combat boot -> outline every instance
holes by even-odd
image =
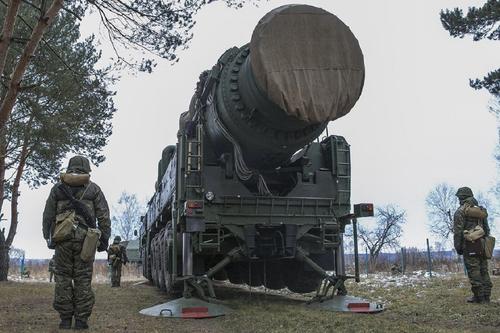
[[[59,326],[59,329],[71,329],[72,322],[72,318],[67,319],[67,318],[65,319],[61,319]]]
[[[89,328],[89,327],[86,320],[75,319],[75,330],[84,330]]]
[[[469,303],[483,303],[483,298],[478,296],[474,296],[476,295],[473,296],[468,298],[467,301]]]

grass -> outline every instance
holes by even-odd
[[[303,305],[307,297],[296,295],[267,294],[233,286],[219,286],[215,292],[235,311],[225,317],[201,320],[187,320],[146,317],[139,314],[138,310],[166,301],[167,297],[155,288],[145,284],[135,285],[131,282],[124,283],[122,289],[111,288],[106,284],[94,284],[96,303],[90,322],[90,332],[261,332],[269,333],[278,332],[500,332],[500,290],[494,286],[500,283],[500,277],[492,277],[494,285],[492,303],[487,305],[467,304],[464,299],[469,295],[468,280],[461,274],[443,278],[424,279],[411,285],[400,286],[390,280],[382,285],[374,283],[348,284],[351,294],[374,300],[382,300],[387,307],[383,313],[369,315],[320,311],[307,308]],[[14,282],[2,282],[0,286],[0,332],[57,332],[58,314],[52,309],[53,285],[46,283]]]

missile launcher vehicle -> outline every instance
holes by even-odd
[[[363,56],[357,40],[348,27],[336,16],[322,9],[305,5],[286,5],[271,11],[259,21],[248,44],[227,50],[212,68],[201,74],[188,110],[181,115],[177,143],[164,149],[158,165],[158,176],[154,193],[142,222],[140,237],[143,274],[158,287],[169,292],[183,291],[185,297],[194,294],[207,301],[215,297],[213,280],[228,280],[232,283],[276,289],[286,288],[298,293],[317,291],[324,280],[328,289],[342,296],[346,293],[344,280],[359,277],[357,266],[355,276],[346,276],[344,264],[343,237],[345,226],[360,217],[373,215],[372,204],[355,205],[356,214],[351,213],[351,169],[350,146],[341,135],[327,135],[320,139],[329,122],[345,115],[351,110],[362,92],[365,74]]]

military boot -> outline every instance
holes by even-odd
[[[483,303],[484,301],[483,297],[477,296],[474,295],[474,296],[469,297],[467,300],[468,303]]]
[[[61,319],[59,326],[59,329],[71,329],[72,322],[72,318],[64,318],[66,319]]]
[[[75,324],[75,330],[84,330],[89,328],[89,327],[86,320],[84,320],[76,319]]]

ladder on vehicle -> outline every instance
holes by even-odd
[[[339,233],[338,228],[331,220],[330,223],[327,222],[323,224],[322,231],[321,230],[322,242],[324,248],[332,248],[337,247],[339,243],[339,239],[338,234]]]
[[[201,124],[196,125],[195,135],[192,137],[187,136],[186,145],[186,165],[185,176],[186,198],[187,200],[192,199],[198,200],[203,199],[203,181],[202,177],[203,157],[203,128]]]
[[[200,251],[205,248],[213,248],[218,250],[216,251],[220,251],[220,247],[221,243],[223,237],[221,233],[221,229],[216,226],[209,226],[206,228],[210,231],[202,232],[199,235],[198,249]]]
[[[338,181],[338,190],[339,196],[343,195],[348,197],[343,200],[338,199],[338,202],[345,201],[349,201],[350,194],[351,172],[350,154],[350,150],[348,145],[342,137],[342,139],[335,137],[333,139],[334,148],[333,146],[334,158],[335,176]]]

